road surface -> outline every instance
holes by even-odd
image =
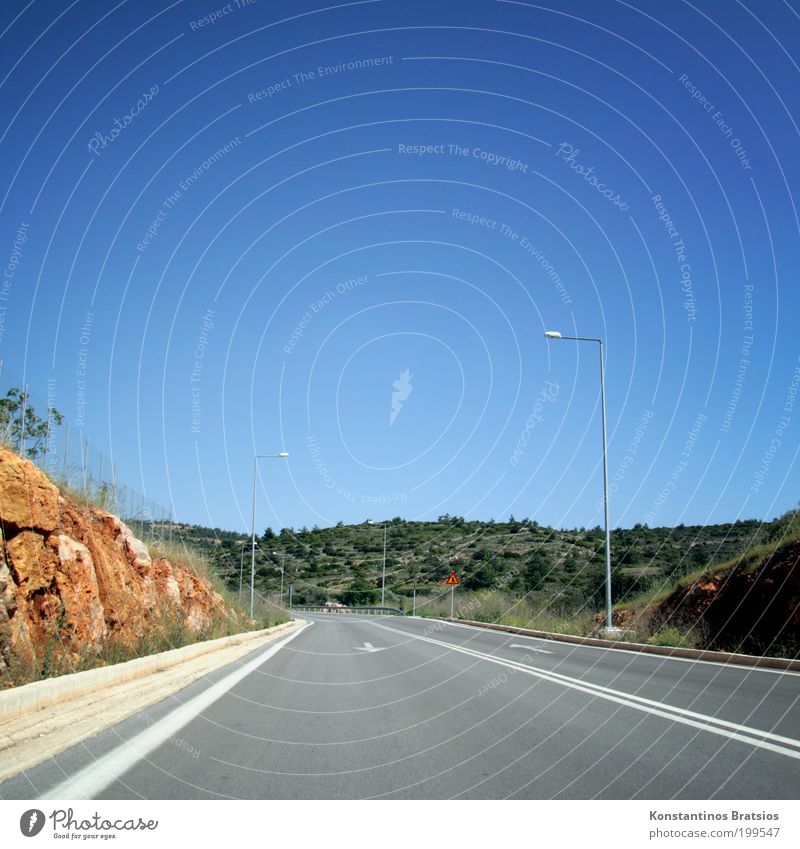
[[[790,799],[800,796],[800,675],[572,645],[424,619],[335,615],[306,616],[310,624],[278,643],[256,651],[144,711],[0,785],[0,798],[120,799],[307,798]]]

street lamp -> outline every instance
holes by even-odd
[[[606,632],[613,632],[617,630],[612,626],[611,581],[611,556],[609,522],[608,474],[606,428],[605,394],[603,340],[599,338],[574,336],[563,336],[559,331],[546,331],[544,335],[547,339],[581,341],[585,341],[598,343],[600,359],[601,405],[602,419],[603,457],[604,489],[605,554],[606,558]]]
[[[253,619],[254,613],[254,588],[256,539],[255,534],[256,500],[257,466],[259,460],[265,458],[285,458],[289,456],[288,452],[282,451],[277,454],[267,455],[254,455],[254,461],[253,482],[252,505],[252,535],[251,558],[250,595],[250,618]]]
[[[385,607],[385,588],[386,566],[387,536],[387,526],[385,521],[383,524],[384,533],[383,550],[382,586],[381,587],[381,607]],[[371,525],[374,524],[372,520],[368,518],[367,523]]]

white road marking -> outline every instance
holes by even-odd
[[[703,730],[800,760],[800,751],[786,747],[791,746],[800,748],[800,740],[779,735],[759,729],[727,721],[686,709],[637,696],[547,670],[543,670],[446,642],[373,623],[377,627],[415,639],[427,642],[483,660],[517,670],[547,681],[653,715]]]
[[[510,644],[509,648],[519,648],[538,653],[549,654],[553,654],[553,652],[534,646],[513,643],[515,644]]]
[[[312,623],[307,623],[287,637],[271,645],[263,652],[204,691],[169,713],[150,727],[88,765],[40,796],[39,799],[92,799],[137,763],[157,748],[270,658]]]
[[[370,652],[377,652],[383,650],[382,648],[375,648],[370,642],[365,642],[363,646],[354,647],[358,650]]]
[[[601,646],[589,645],[544,637],[525,637],[529,639],[538,639],[561,646],[565,646],[580,650],[587,649],[605,652],[623,653],[665,662],[678,662],[719,666],[748,675],[759,673],[766,673],[790,676],[800,676],[800,672],[787,669],[779,669],[760,666],[752,666],[735,662],[673,656],[622,648],[618,646]],[[429,622],[442,622],[444,625],[468,629],[476,633],[491,634],[503,636],[524,636],[494,629],[426,617],[409,617],[405,618]]]

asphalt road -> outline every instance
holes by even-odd
[[[791,799],[800,798],[800,675],[578,646],[421,619],[320,615],[287,639],[253,653],[91,739],[0,785],[0,798],[123,799],[284,798]]]

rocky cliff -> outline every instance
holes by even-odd
[[[103,510],[83,508],[61,492],[33,463],[0,446],[0,660],[0,687],[9,685],[12,679],[8,672],[14,665],[35,670],[45,657],[57,652],[62,659],[79,658],[112,642],[132,648],[151,632],[177,621],[194,633],[206,631],[214,620],[235,616],[206,578],[166,560],[151,557],[146,546],[118,518]]]

